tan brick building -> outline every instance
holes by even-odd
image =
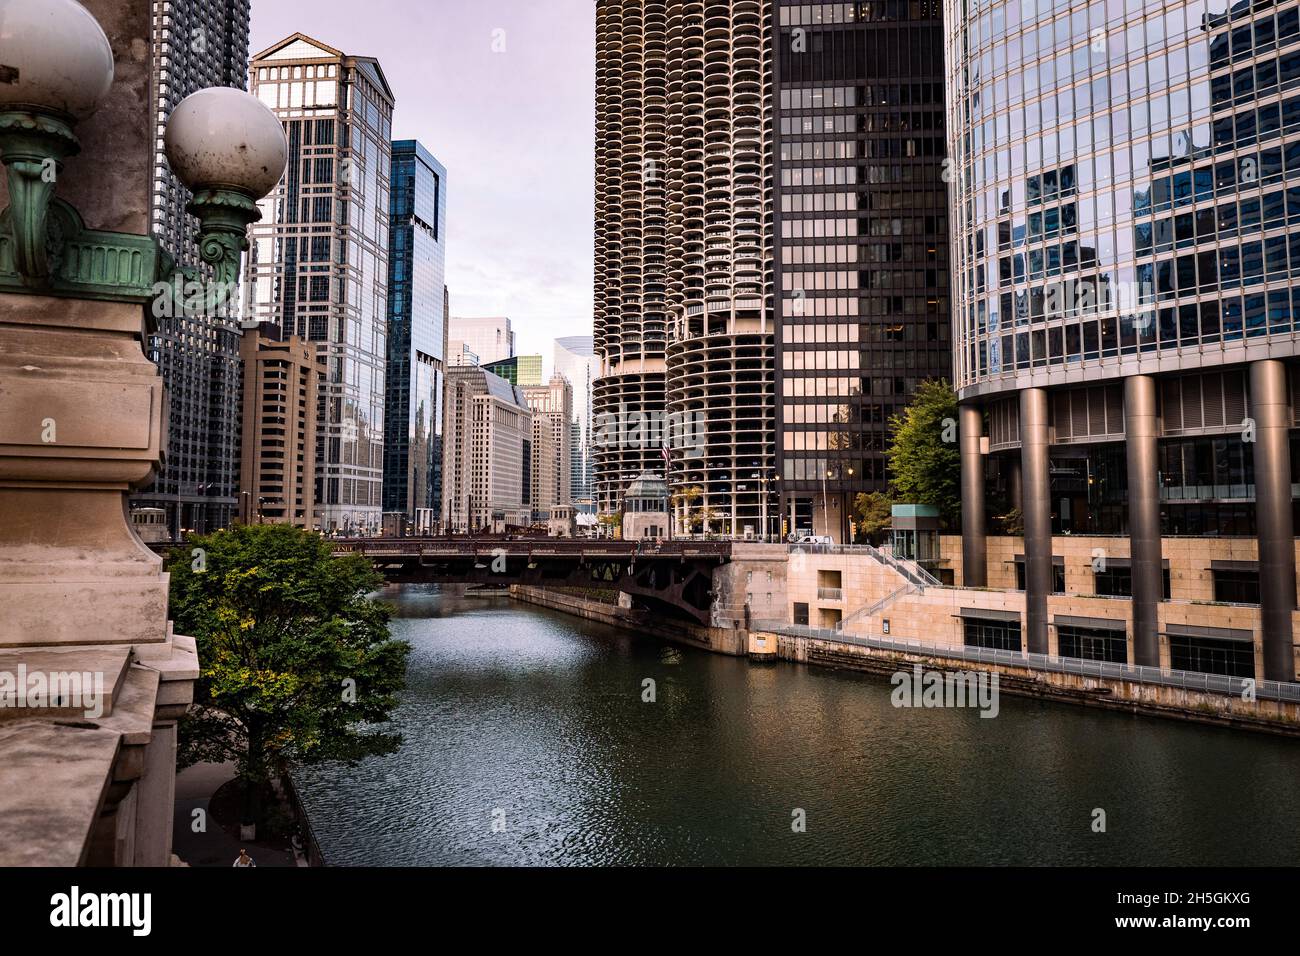
[[[282,339],[277,325],[266,323],[246,330],[240,348],[242,372],[239,512],[242,522],[286,523],[308,528],[317,528],[315,471],[319,380],[323,367],[318,361],[316,345],[294,336]]]

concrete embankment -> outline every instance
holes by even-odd
[[[511,597],[524,602],[574,615],[578,617],[655,636],[676,643],[692,646],[717,653],[739,656],[746,654],[747,640],[746,632],[723,628],[708,627],[650,616],[643,612],[555,591],[529,586],[513,585],[509,588]]]
[[[1180,687],[1041,670],[1031,668],[892,650],[784,634],[754,632],[754,637],[764,637],[769,645],[775,644],[777,656],[783,660],[851,669],[887,677],[920,663],[927,670],[997,672],[1000,692],[1009,694],[1247,730],[1300,737],[1300,705],[1287,701],[1256,700]]]
[[[1300,704],[1268,700],[1255,701],[1185,688],[1057,672],[879,648],[761,631],[746,632],[649,618],[643,612],[535,587],[512,586],[509,593],[517,600],[710,651],[738,656],[748,654],[754,660],[772,659],[854,670],[887,678],[900,670],[909,670],[918,663],[928,670],[997,672],[1000,693],[1286,736],[1300,737]]]

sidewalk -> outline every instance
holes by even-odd
[[[186,769],[177,774],[173,839],[173,853],[183,862],[193,867],[223,866],[231,867],[241,847],[245,848],[258,866],[292,867],[297,865],[293,851],[277,845],[255,841],[240,842],[223,828],[209,813],[209,803],[212,796],[222,785],[234,778],[233,764],[200,763]],[[194,809],[202,809],[206,818],[206,832],[194,832]]]

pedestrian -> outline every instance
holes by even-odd
[[[246,848],[241,848],[239,852],[239,856],[232,865],[234,867],[255,867],[256,863],[247,853]]]

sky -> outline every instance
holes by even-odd
[[[447,168],[447,280],[452,316],[509,316],[520,354],[542,354],[549,370],[555,337],[592,333],[594,149],[594,4],[589,0],[252,0],[252,55],[299,31],[349,54],[378,58],[395,96],[394,139],[418,138]]]

